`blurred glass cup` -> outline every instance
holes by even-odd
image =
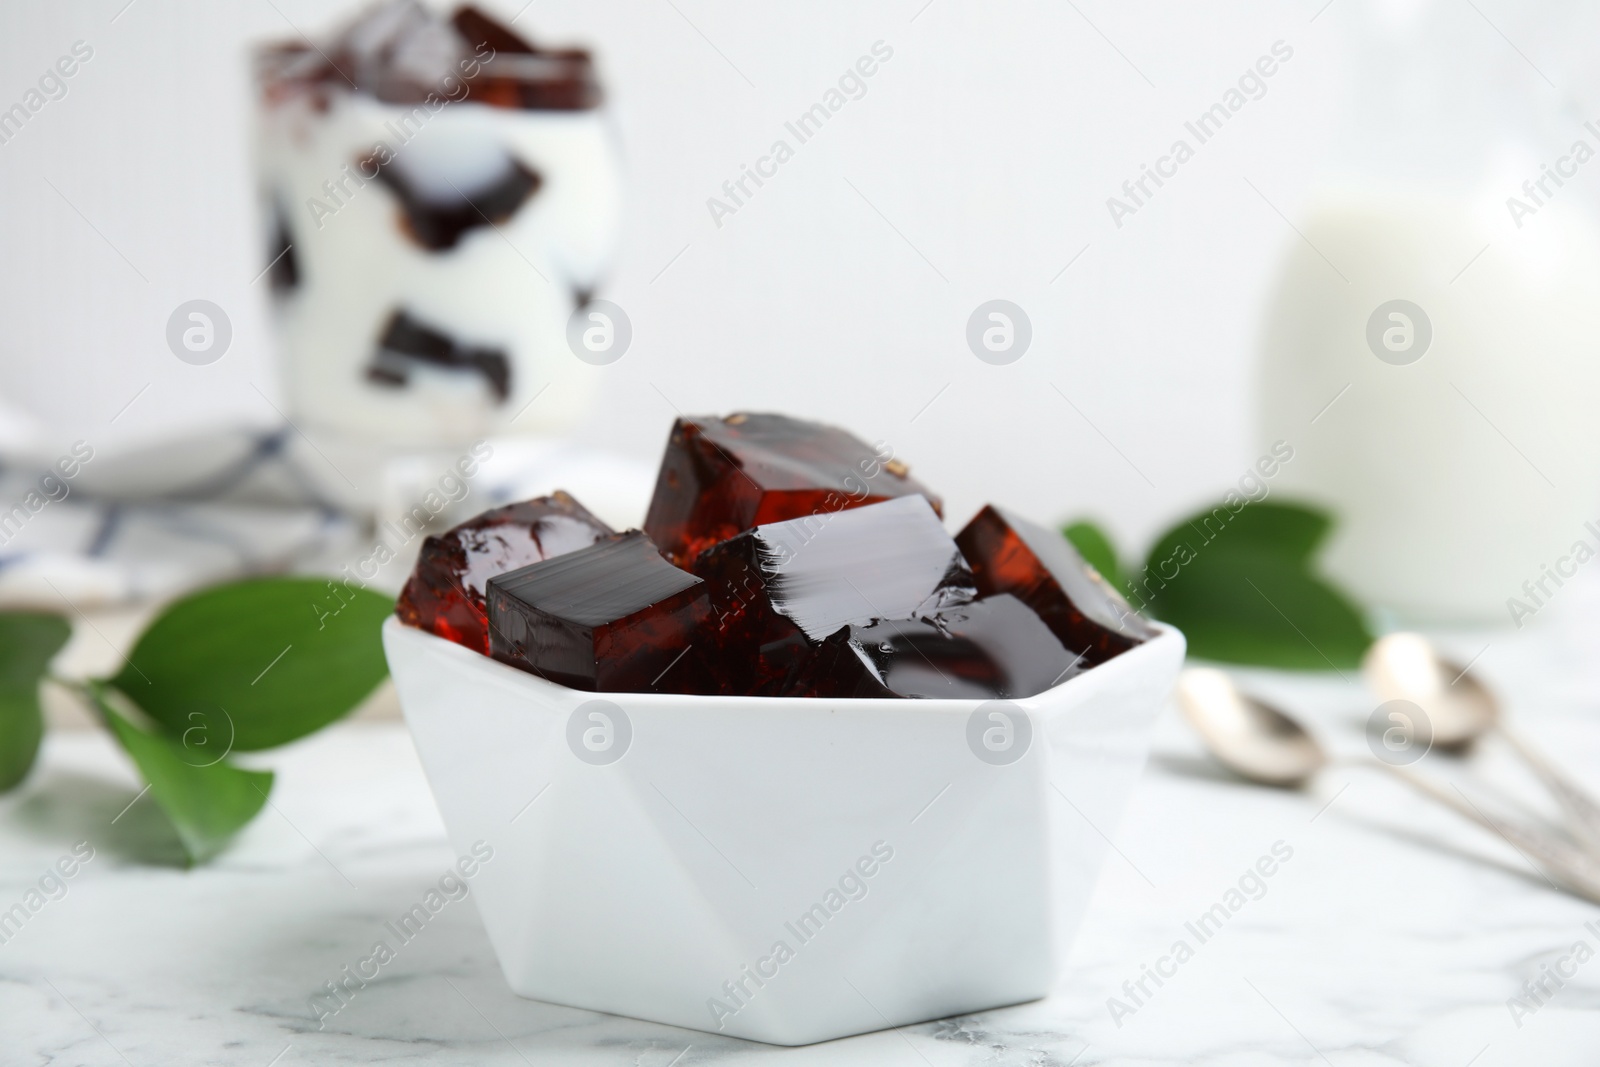
[[[320,46],[298,41],[258,49],[258,169],[270,232],[270,261],[287,414],[339,471],[321,488],[344,503],[370,510],[383,490],[385,462],[419,454],[448,458],[472,442],[500,434],[554,434],[581,416],[593,378],[565,343],[569,317],[588,300],[615,246],[621,210],[618,154],[588,52],[539,50],[469,6],[441,19],[412,0],[397,0],[370,8]]]

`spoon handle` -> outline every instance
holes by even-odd
[[[1524,736],[1502,724],[1497,725],[1498,732],[1557,801],[1566,817],[1569,827],[1578,838],[1593,851],[1600,852],[1600,805],[1577,783],[1550,763]]]
[[[1375,765],[1391,773],[1420,793],[1450,808],[1466,818],[1498,834],[1527,860],[1563,883],[1576,894],[1600,904],[1600,865],[1587,853],[1552,835],[1521,825],[1493,818],[1459,794],[1407,768],[1373,760],[1370,765]]]

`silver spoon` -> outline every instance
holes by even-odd
[[[1301,787],[1330,762],[1325,750],[1305,728],[1283,712],[1240,692],[1226,673],[1212,668],[1189,668],[1181,673],[1176,690],[1181,710],[1216,759],[1242,777],[1261,784],[1283,787]],[[1407,768],[1372,758],[1347,761],[1390,772],[1415,790],[1501,836],[1526,857],[1577,894],[1600,904],[1600,862],[1555,836],[1535,829],[1491,817],[1462,797]]]
[[[1600,856],[1600,805],[1501,719],[1499,702],[1485,685],[1465,669],[1442,658],[1427,639],[1416,633],[1393,633],[1377,640],[1369,649],[1363,661],[1363,676],[1381,700],[1406,700],[1421,708],[1431,727],[1433,745],[1449,750],[1463,751],[1480,737],[1493,732],[1503,739],[1555,798],[1574,837]]]

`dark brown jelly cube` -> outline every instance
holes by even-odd
[[[494,106],[546,110],[577,110],[600,106],[602,95],[589,53],[581,49],[544,49],[527,42],[508,27],[470,5],[458,9],[450,20],[456,31],[477,56],[489,56],[469,82],[472,97]]]
[[[430,253],[453,249],[466,234],[481,227],[497,227],[511,218],[543,185],[543,176],[503,151],[499,173],[474,187],[456,188],[443,196],[419,183],[406,172],[404,156],[380,153],[359,157],[356,164],[364,175],[373,176],[393,194],[398,203],[401,232]]]
[[[536,54],[536,49],[507,26],[473,5],[464,5],[457,8],[450,17],[450,22],[463,41],[476,53]]]
[[[488,588],[491,653],[497,659],[571,688],[612,692],[689,691],[690,669],[681,663],[710,615],[705,582],[667,562],[642,531],[629,531],[584,549],[490,578]]]
[[[1094,666],[1157,634],[1155,630],[1092,568],[1063,536],[990,504],[980,511],[955,538],[972,568],[981,597],[1009,593],[1034,610],[1067,649],[1083,656],[1084,666]]]
[[[1015,597],[1003,594],[944,609],[922,619],[881,619],[847,627],[830,637],[789,679],[782,695],[832,698],[899,697],[939,699],[1016,699],[1035,695],[1084,670],[1080,657],[1068,652],[1035,613]]]
[[[511,366],[505,350],[465,343],[418,319],[401,307],[392,312],[377,340],[373,356],[366,369],[367,379],[382,385],[401,388],[407,384],[416,364],[430,365],[479,375],[497,402],[503,403],[509,395],[511,387]]]
[[[614,532],[565,492],[488,510],[442,535],[426,538],[417,563],[398,600],[396,612],[402,621],[486,654],[490,651],[486,603],[486,583],[491,576],[589,546]]]
[[[712,617],[709,636],[717,651],[716,662],[731,692],[749,695],[774,694],[798,665],[809,658],[815,645],[846,625],[881,617],[910,618],[973,598],[973,578],[954,543],[924,497],[910,496],[858,508],[758,526],[703,551],[693,569],[708,585]]]
[[[332,95],[351,89],[393,104],[434,103],[442,94],[453,95],[456,78],[466,81],[468,99],[489,106],[535,110],[574,110],[598,108],[603,99],[591,55],[583,49],[547,49],[538,47],[474,6],[461,7],[447,20],[418,3],[397,1],[372,5],[340,33],[317,44],[307,39],[269,45],[257,50],[257,75],[263,95],[271,102],[306,93],[319,111],[329,110]]]
[[[736,414],[726,418],[708,417],[680,418],[673,425],[644,527],[670,560],[688,568],[703,550],[752,527],[851,508],[913,494],[924,496],[938,513],[941,501],[908,475],[907,467],[888,454],[837,428],[775,414]]]

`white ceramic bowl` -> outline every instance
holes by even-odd
[[[1149,732],[1184,659],[1184,637],[1174,629],[1034,698],[1012,702],[746,698],[587,693],[555,685],[390,618],[382,634],[403,709],[455,849],[464,855],[480,839],[495,851],[470,884],[510,988],[526,997],[785,1045],[797,1045],[1035,999],[1051,989],[1084,911],[1108,843],[1146,757]]]

